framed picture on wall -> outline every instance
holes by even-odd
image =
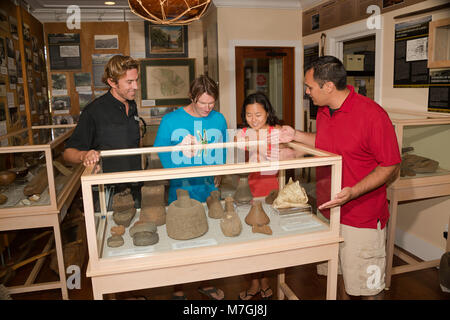
[[[145,35],[146,57],[149,58],[160,58],[183,57],[188,57],[188,37],[187,26],[159,25],[152,24],[145,20]]]
[[[143,107],[164,106],[180,106],[190,104],[189,93],[189,89],[190,83],[195,79],[195,59],[145,59],[141,61],[141,94]]]

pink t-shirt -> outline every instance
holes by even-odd
[[[278,172],[271,174],[267,172],[253,172],[249,174],[248,179],[250,190],[254,197],[264,197],[268,195],[274,189],[279,190],[278,176]],[[270,126],[267,132],[270,134],[274,127]],[[245,136],[247,128],[243,128],[242,130]],[[271,151],[271,144],[268,145],[268,150]]]

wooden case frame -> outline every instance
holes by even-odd
[[[340,217],[340,207],[331,209],[331,218],[326,230],[314,232],[233,243],[227,243],[211,246],[159,252],[148,254],[136,254],[102,258],[102,252],[107,232],[107,220],[105,184],[144,181],[153,181],[179,178],[236,174],[270,170],[270,162],[261,162],[190,167],[166,169],[156,169],[111,173],[98,173],[98,167],[87,167],[81,178],[89,254],[89,262],[86,275],[92,278],[94,299],[103,299],[103,294],[163,286],[275,269],[321,261],[329,261],[326,299],[336,299],[337,263],[339,242],[343,240],[339,236]],[[296,159],[279,161],[278,166],[281,175],[280,188],[284,182],[284,170],[288,169],[324,166],[331,166],[331,197],[337,194],[341,187],[341,157],[297,143],[290,143],[289,146],[296,150],[306,152],[315,156]],[[101,156],[124,155],[163,152],[186,149],[192,146],[174,146],[119,150],[102,151]],[[284,282],[284,270],[278,276],[278,298],[282,300],[285,295],[291,299],[296,299],[295,295]],[[96,219],[92,193],[93,186],[97,186],[100,191],[100,218]],[[234,142],[220,144],[196,145],[197,149],[237,146]]]
[[[63,220],[67,210],[80,186],[80,177],[83,170],[83,166],[79,165],[73,168],[72,174],[64,184],[63,188],[57,194],[55,185],[52,152],[53,149],[58,147],[72,135],[74,125],[51,125],[47,126],[34,126],[30,128],[26,128],[0,137],[0,139],[8,139],[22,134],[28,132],[29,141],[24,141],[24,145],[18,146],[14,146],[0,147],[0,154],[8,154],[28,152],[44,152],[48,179],[49,202],[47,205],[31,206],[20,206],[0,208],[0,231],[17,230],[33,228],[53,227],[54,239],[58,264],[58,270],[60,277],[58,281],[39,283],[33,283],[42,266],[42,261],[36,263],[25,284],[6,288],[10,294],[44,290],[57,289],[61,290],[63,299],[68,299],[68,293],[66,283],[65,269],[60,228],[60,222]],[[46,144],[33,144],[32,130],[38,130],[59,129],[69,129]],[[51,247],[52,242],[49,242],[42,253],[44,257]]]

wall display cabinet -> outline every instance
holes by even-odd
[[[216,165],[191,165],[168,169],[150,165],[145,170],[107,173],[102,172],[103,162],[117,159],[124,155],[141,155],[145,158],[163,157],[164,152],[176,158],[192,146],[153,147],[136,149],[101,151],[101,161],[95,166],[86,168],[81,178],[89,254],[87,276],[92,278],[94,299],[102,299],[104,294],[171,285],[283,268],[321,261],[329,261],[326,299],[336,299],[338,245],[341,240],[339,230],[340,213],[339,208],[332,208],[329,222],[320,221],[305,199],[304,204],[282,209],[267,203],[264,197],[237,204],[228,195],[237,199],[241,183],[250,172],[279,172],[280,194],[287,188],[295,186],[300,189],[301,184],[284,182],[284,173],[286,169],[319,167],[329,173],[322,189],[329,199],[339,192],[341,184],[341,157],[296,143],[285,145],[272,145],[272,161],[250,156],[264,149],[259,141],[247,143],[247,153],[242,143],[230,142],[222,144],[197,145],[192,147],[204,156],[226,153],[227,163]],[[234,211],[241,222],[241,230],[234,236],[226,236],[222,228],[228,215],[213,219],[209,201],[196,203],[200,206],[201,232],[191,225],[193,219],[174,214],[174,206],[180,206],[186,195],[179,194],[177,200],[168,205],[167,199],[168,185],[174,179],[216,176],[223,178],[219,188],[222,208],[227,212]],[[247,214],[259,203],[270,221],[263,228],[264,232],[246,224]],[[140,184],[140,205],[133,206],[133,198],[125,191],[113,191],[127,183]],[[284,281],[284,271],[278,275],[278,298],[297,298]],[[164,219],[158,222],[147,215],[150,203],[159,203]],[[120,214],[130,209],[133,213],[125,224],[119,218]],[[194,233],[184,236],[177,233],[176,223],[180,219],[185,219],[180,232]],[[139,232],[149,237],[147,243],[139,243],[136,238]],[[233,190],[228,193],[226,183]],[[234,178],[240,181],[233,185]],[[127,196],[129,208],[125,206]],[[277,154],[279,161],[274,161]]]
[[[403,201],[417,200],[450,195],[450,149],[445,147],[450,139],[450,115],[427,112],[420,113],[391,109],[386,109],[395,127],[400,150],[402,155],[402,164],[399,176],[388,188],[389,209],[391,214],[388,227],[387,246],[386,287],[389,288],[392,275],[417,270],[438,266],[440,259],[421,263],[394,248],[396,221],[398,210],[398,204]],[[409,264],[392,268],[392,263],[394,253]],[[447,252],[450,248],[450,241],[447,239]]]
[[[33,283],[41,265],[36,264],[25,285],[7,288],[10,294],[33,291],[53,289],[61,289],[63,300],[68,298],[60,232],[60,225],[71,202],[80,185],[80,177],[84,166],[78,165],[73,167],[66,165],[62,159],[62,152],[64,148],[64,142],[71,136],[74,126],[36,126],[0,137],[3,142],[0,152],[0,231],[15,230],[34,228],[52,227],[54,232],[54,239],[58,261],[59,281],[46,283]],[[43,250],[50,251],[51,245]]]
[[[428,57],[428,68],[446,68],[450,67],[450,18],[445,19],[441,19],[436,21],[431,21],[429,24],[429,34]]]

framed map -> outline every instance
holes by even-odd
[[[143,107],[160,106],[183,106],[190,103],[189,94],[190,83],[195,79],[195,59],[145,59],[141,61],[141,94]]]

